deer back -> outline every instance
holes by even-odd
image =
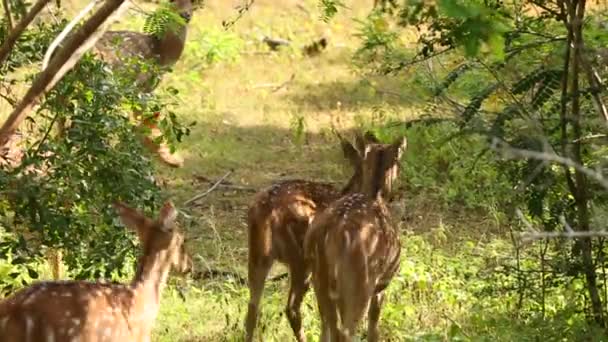
[[[156,64],[161,67],[167,67],[171,66],[177,62],[181,56],[183,52],[187,35],[187,25],[176,27],[167,27],[160,37],[143,33],[131,31],[108,31],[103,35],[94,48],[95,52],[105,61],[114,67],[120,67],[126,64],[132,59],[139,61],[151,62]],[[171,2],[177,13],[188,22],[192,15],[192,5],[191,0],[176,0]],[[145,83],[153,83],[154,72],[150,71],[140,70],[137,79],[138,83],[145,86],[146,90],[151,90],[155,85]]]
[[[355,147],[340,136],[342,150],[345,157],[351,164],[355,171],[342,190],[335,188],[332,184],[295,179],[278,182],[269,187],[258,192],[254,198],[248,212],[249,238],[250,236],[249,248],[258,250],[264,255],[273,254],[282,261],[287,261],[292,253],[302,254],[302,248],[305,234],[316,213],[321,211],[328,207],[330,203],[359,186],[361,175],[359,171],[361,163],[361,158]]]

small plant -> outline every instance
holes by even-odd
[[[306,121],[303,115],[299,114],[292,114],[290,121],[290,129],[292,137],[292,141],[299,146],[303,144],[306,140]]]
[[[243,44],[242,40],[236,35],[234,33],[215,29],[208,29],[203,32],[203,38],[199,41],[190,41],[186,47],[190,56],[204,61],[207,66],[210,66],[222,62],[232,63],[238,61]]]
[[[161,37],[169,30],[173,32],[178,32],[186,23],[185,19],[181,17],[176,9],[174,4],[170,3],[161,3],[155,11],[148,16],[146,18],[144,26],[144,32],[153,35],[157,37]]]

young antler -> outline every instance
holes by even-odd
[[[322,210],[335,200],[359,187],[361,180],[360,170],[361,160],[356,148],[338,134],[344,155],[351,163],[355,172],[343,189],[339,190],[329,184],[300,180],[290,180],[277,183],[257,193],[248,211],[249,253],[248,273],[250,298],[246,321],[246,341],[252,341],[265,281],[271,267],[276,259],[289,267],[290,285],[286,314],[296,338],[299,342],[306,341],[301,324],[300,306],[309,286],[308,280],[310,272],[303,255],[303,241],[310,222],[318,211]],[[363,145],[363,137],[358,137],[358,144]]]
[[[130,285],[112,283],[75,281],[53,282],[41,282],[19,291],[0,303],[0,340],[4,342],[73,341],[99,342],[148,341],[159,309],[160,297],[171,267],[183,272],[189,271],[191,264],[190,257],[183,251],[183,237],[175,228],[177,211],[169,201],[162,207],[158,220],[153,220],[121,203],[114,205],[125,225],[136,231],[144,251],[136,275]]]
[[[400,244],[397,232],[391,225],[389,212],[383,198],[391,190],[393,181],[397,178],[400,158],[406,145],[405,137],[390,144],[380,144],[371,136],[372,143],[366,143],[359,150],[362,157],[360,186],[356,191],[337,200],[315,216],[305,237],[304,249],[307,260],[312,269],[314,291],[316,295],[322,322],[321,341],[351,341],[358,323],[368,310],[368,341],[378,341],[378,323],[382,302],[383,292],[399,268]]]

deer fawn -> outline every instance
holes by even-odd
[[[373,142],[365,145],[361,151],[361,182],[357,192],[346,195],[331,204],[324,210],[315,216],[305,237],[304,249],[307,261],[311,266],[314,291],[317,299],[322,322],[321,341],[351,341],[358,323],[368,310],[368,341],[378,341],[378,323],[383,297],[383,292],[399,268],[400,254],[400,244],[397,232],[391,225],[389,212],[383,197],[391,191],[393,181],[398,177],[399,162],[406,145],[406,138],[401,138],[391,144],[381,144],[370,137]]]
[[[286,314],[297,341],[301,342],[306,340],[301,324],[300,306],[309,287],[310,268],[305,262],[303,251],[304,236],[315,213],[327,207],[330,203],[359,186],[361,162],[357,149],[340,136],[342,149],[345,156],[351,163],[355,171],[352,177],[341,191],[329,184],[300,180],[290,180],[279,182],[257,193],[248,211],[249,245],[248,275],[250,298],[246,320],[246,341],[252,341],[265,281],[273,262],[277,260],[289,266],[290,286]],[[363,145],[362,137],[358,137],[358,144]]]
[[[18,292],[0,303],[0,340],[4,342],[65,342],[69,341],[92,342],[139,342],[150,341],[150,334],[159,309],[160,296],[171,268],[176,268],[181,272],[187,272],[191,266],[190,257],[184,252],[182,235],[176,230],[175,223],[177,212],[171,203],[167,201],[162,208],[158,220],[153,220],[119,202],[114,205],[125,225],[136,231],[144,251],[136,275],[130,285],[96,282],[73,281],[37,283]]]

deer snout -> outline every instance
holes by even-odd
[[[189,11],[182,11],[184,12],[180,12],[180,16],[187,22],[189,22],[190,21],[192,17],[192,13]]]

